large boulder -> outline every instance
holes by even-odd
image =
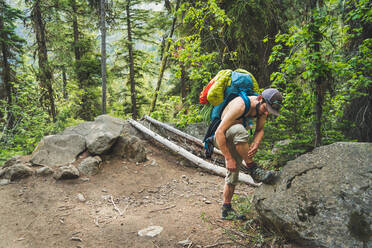
[[[96,118],[92,127],[92,131],[85,137],[86,139],[88,151],[92,154],[103,154],[109,150],[116,141],[120,135],[122,131],[125,121],[121,119],[113,117],[106,115],[101,115]]]
[[[82,152],[86,149],[86,143],[84,137],[80,135],[74,134],[68,134],[66,135],[53,135],[45,136],[39,143],[32,154],[31,160],[29,161],[33,164],[52,167],[56,167],[70,163],[75,162],[76,156]]]
[[[112,146],[120,135],[126,122],[119,118],[114,117],[107,115],[100,115],[92,122],[86,122],[78,124],[78,125],[66,128],[62,133],[63,135],[70,134],[77,134],[82,136],[85,138],[88,150],[92,154],[98,155],[103,154],[110,150]]]
[[[311,153],[303,155],[292,161],[288,162],[275,185],[263,185],[256,189],[253,200],[256,210],[266,226],[289,239],[298,243],[303,247],[372,247],[372,143],[337,143],[317,148]]]
[[[74,126],[67,127],[61,134],[64,135],[68,135],[75,134],[80,135],[84,137],[88,135],[92,130],[94,126],[94,122],[91,122],[87,121],[89,122],[84,122]]]

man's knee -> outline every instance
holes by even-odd
[[[244,128],[244,126],[240,124],[237,124],[232,126],[227,130],[226,135],[227,139],[232,141],[231,142],[235,145],[236,145],[240,143],[248,143],[249,139],[249,135],[248,131]]]

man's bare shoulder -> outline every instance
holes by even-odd
[[[245,104],[242,98],[241,97],[237,97],[228,103],[224,110],[222,114],[221,119],[224,119],[225,116],[237,116],[237,117],[241,116],[244,112],[245,108]]]

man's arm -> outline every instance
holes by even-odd
[[[219,148],[224,156],[226,161],[226,168],[231,171],[235,171],[236,169],[236,161],[233,159],[231,154],[226,144],[226,136],[225,134],[228,128],[232,126],[239,117],[244,113],[245,105],[243,100],[241,97],[237,97],[228,104],[228,109],[224,115],[219,126],[216,131],[215,135],[217,144],[218,144]]]
[[[264,135],[264,127],[267,117],[267,115],[263,115],[259,117],[258,116],[256,123],[256,128],[253,141],[248,152],[248,157],[251,158],[256,154],[258,147]]]

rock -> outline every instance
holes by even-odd
[[[32,154],[31,163],[33,164],[52,167],[52,168],[71,163],[75,161],[77,155],[84,151],[86,147],[86,142],[83,136],[74,134],[68,135],[52,135],[44,137],[39,143]]]
[[[155,161],[157,160],[152,160],[152,162],[147,164],[144,164],[144,166],[159,166],[159,164]]]
[[[124,125],[126,122],[121,119],[107,115],[101,115],[96,118],[94,122],[85,122],[75,126],[67,128],[62,134],[66,135],[69,134],[77,134],[82,136],[85,138],[88,150],[90,153],[99,155],[107,152],[115,142],[118,137],[119,137]]]
[[[40,168],[36,170],[36,175],[41,176],[47,176],[52,174],[55,172],[49,167],[45,166],[45,167]]]
[[[272,154],[276,154],[280,152],[278,151],[280,151],[282,146],[290,145],[289,144],[293,141],[289,139],[285,139],[287,140],[283,140],[276,142],[278,143],[275,143],[273,148],[271,152]]]
[[[99,173],[100,165],[102,161],[102,159],[98,156],[94,156],[96,157],[88,157],[81,161],[77,168],[82,174],[90,176],[95,175]]]
[[[77,169],[72,165],[64,165],[66,166],[62,166],[58,167],[56,171],[55,172],[53,177],[57,180],[66,179],[74,179],[79,177],[80,175],[78,169]]]
[[[3,166],[1,167],[4,168],[9,167],[15,164],[20,162],[21,156],[19,155],[15,155],[17,156],[13,156],[12,158],[5,162]]]
[[[183,246],[183,247],[190,246],[192,243],[193,242],[187,239],[186,240],[180,241],[179,240],[178,245]]]
[[[155,237],[156,236],[162,232],[163,228],[164,227],[158,226],[150,226],[146,228],[139,231],[138,230],[138,235],[141,236]]]
[[[71,237],[71,239],[69,240],[75,241],[82,242],[82,239],[78,237]]]
[[[113,148],[112,155],[117,156],[128,159],[135,162],[143,162],[147,161],[146,151],[143,144],[142,140],[140,140],[137,136],[129,135],[121,135],[116,143]]]
[[[190,167],[195,167],[195,165],[189,161],[187,160],[182,159],[179,163],[181,166]]]
[[[81,202],[85,202],[86,200],[86,199],[83,194],[79,193],[77,195],[77,199]]]
[[[129,135],[132,136],[143,137],[143,134],[135,128],[127,121],[125,121],[123,127],[121,135],[125,136]]]
[[[79,135],[85,137],[92,131],[94,126],[94,122],[91,122],[87,121],[89,122],[84,122],[79,124],[75,126],[67,127],[62,133],[62,135]]]
[[[10,184],[10,180],[8,179],[0,179],[0,186],[4,186],[8,184]]]
[[[92,131],[86,136],[85,136],[87,144],[88,151],[93,154],[97,154],[98,155],[103,154],[108,151],[115,142],[120,135],[124,124],[124,120],[106,115],[101,115],[96,118],[92,127],[93,131]]]
[[[32,175],[34,173],[32,169],[24,164],[20,163],[18,163],[13,165],[12,165],[1,170],[0,174],[0,178],[7,179],[8,179],[11,181],[23,178],[25,178]]]
[[[103,195],[102,194],[101,199],[105,201],[109,201],[111,197],[111,195]]]
[[[317,148],[311,153],[303,155],[290,162],[283,168],[281,176],[274,185],[263,185],[255,191],[253,202],[260,217],[267,227],[304,247],[372,247],[372,168],[371,164],[372,158],[372,143],[351,143],[341,142]]]

